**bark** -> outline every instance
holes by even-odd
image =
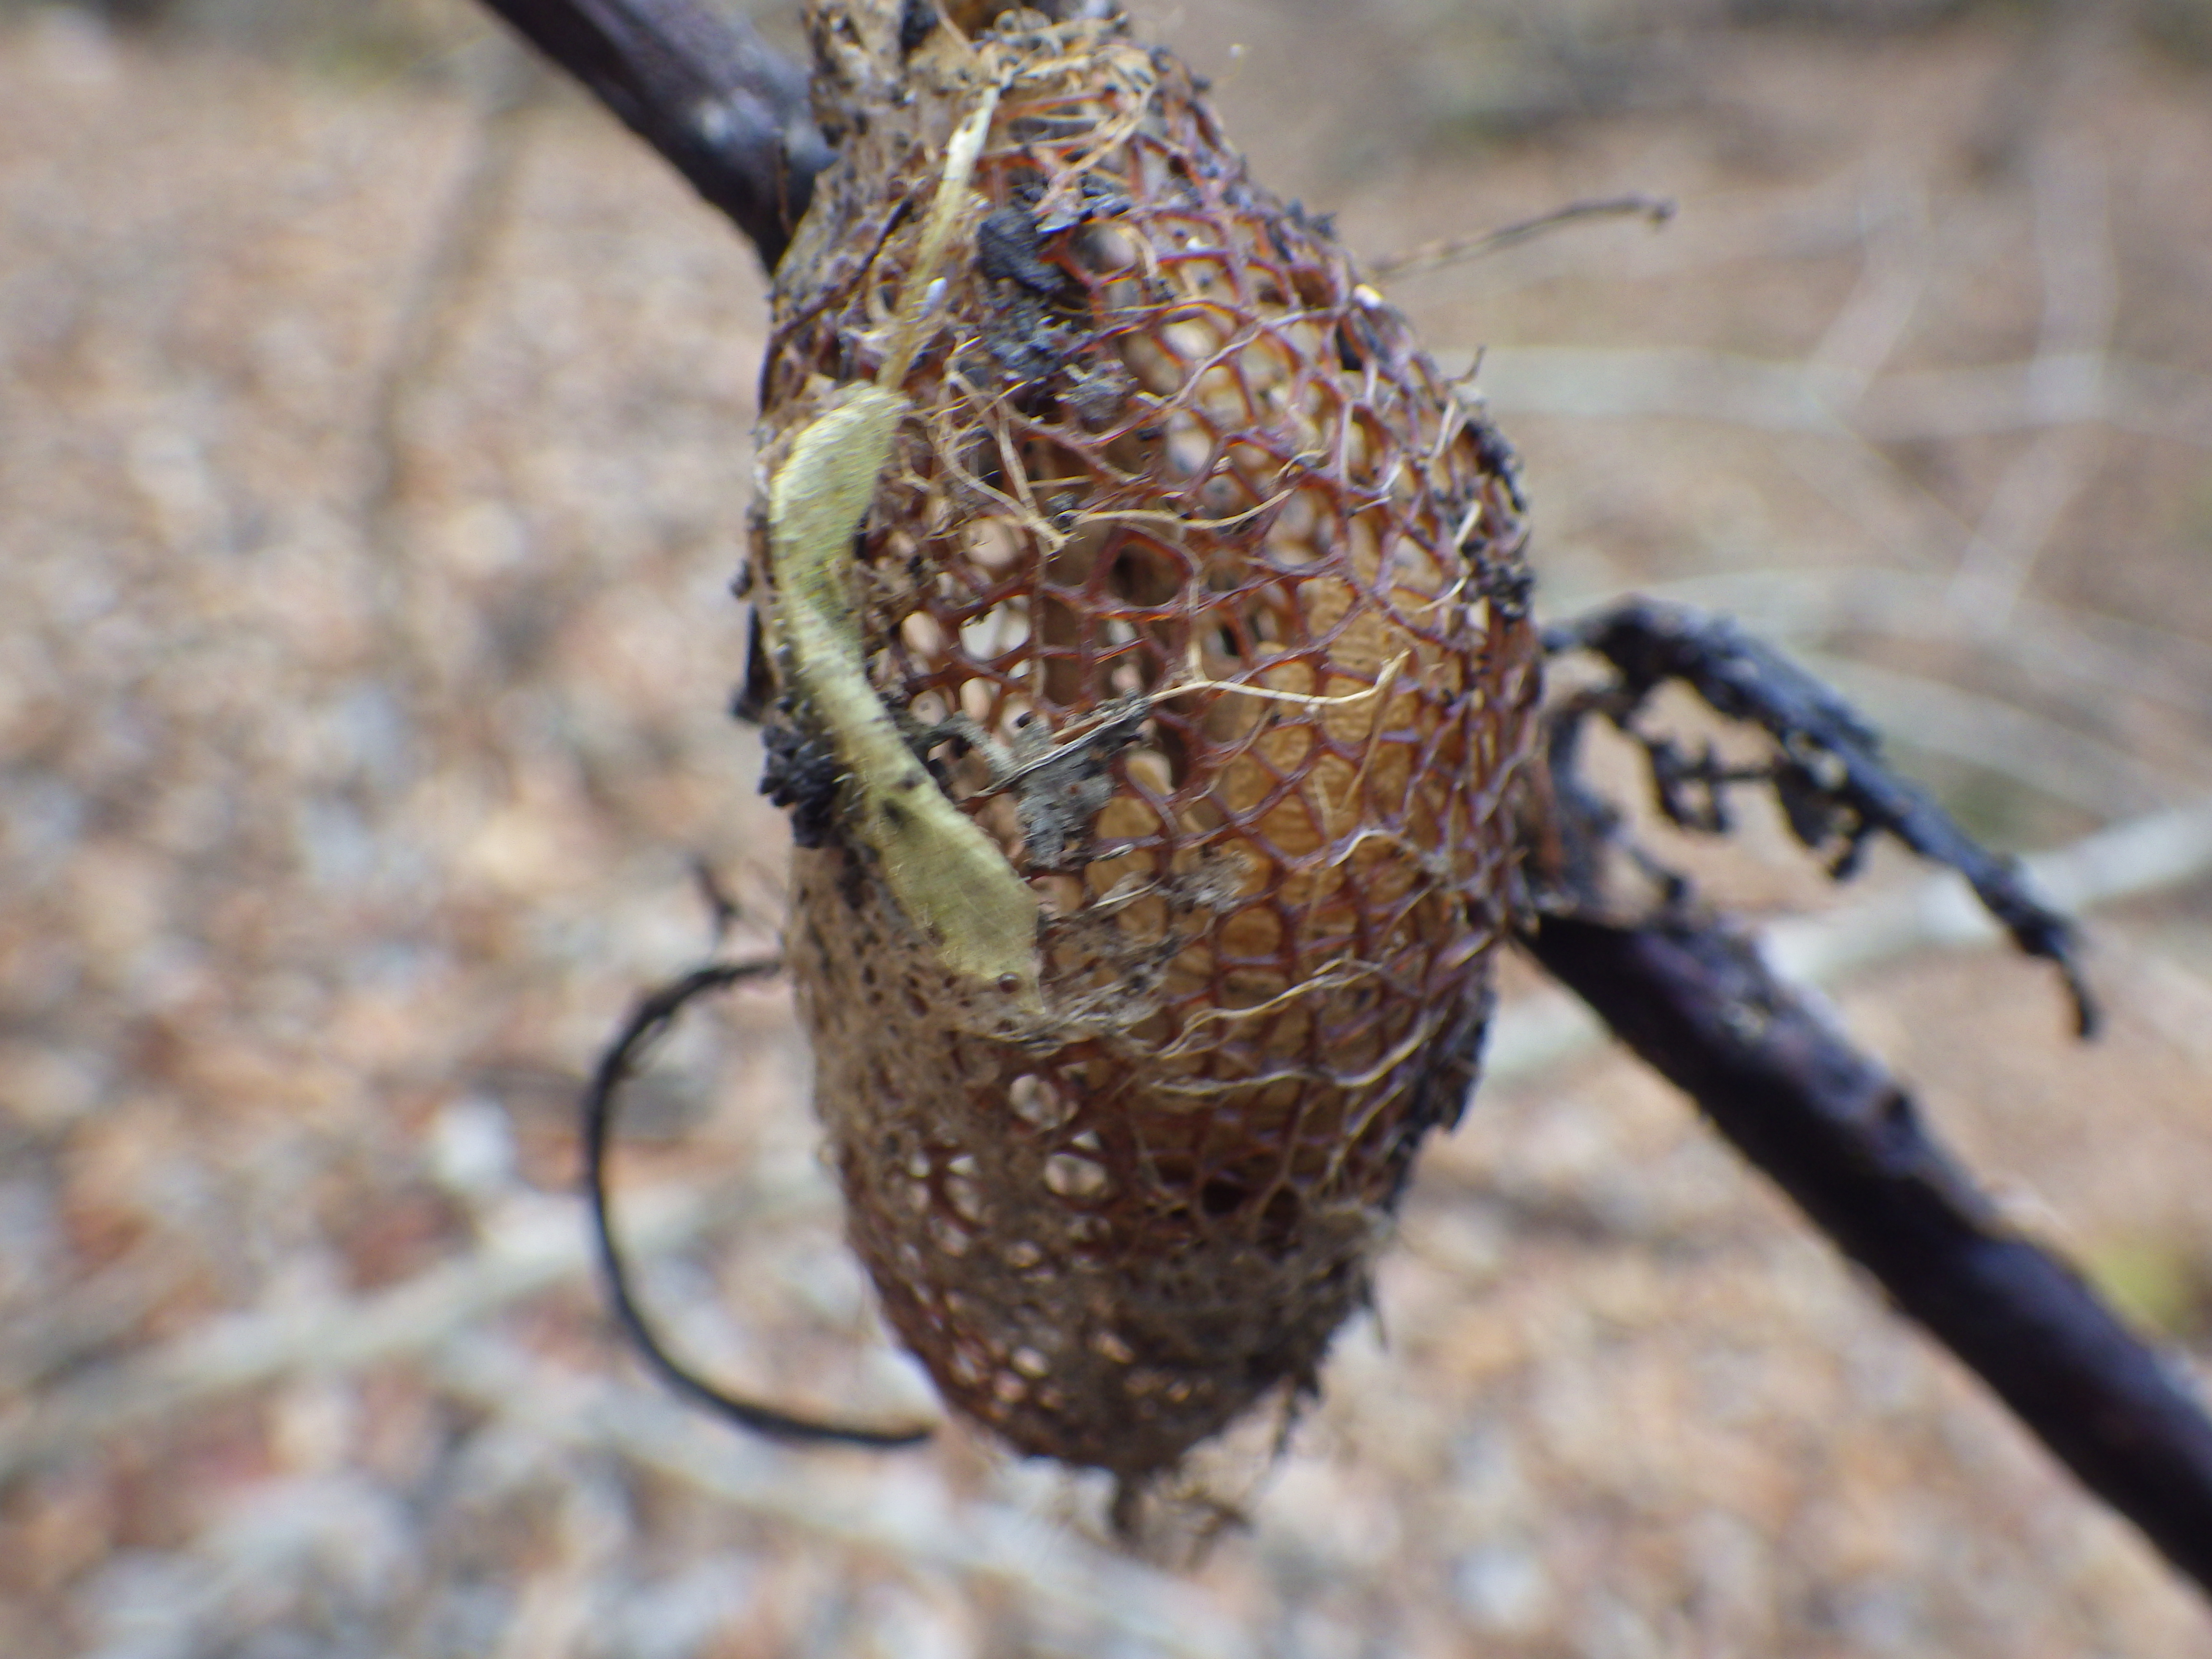
[[[1626,926],[1568,917],[1544,921],[1532,946],[1542,965],[1593,1007],[1637,1054],[1683,1091],[1741,1153],[1776,1182],[1845,1254],[1875,1276],[1896,1304],[1977,1373],[2088,1489],[2132,1521],[2181,1571],[2212,1589],[2212,1424],[2184,1382],[2056,1254],[2008,1228],[1951,1154],[1927,1132],[1909,1095],[1819,1013],[1772,976],[1748,943],[1721,923],[1675,917]]]
[[[765,266],[773,270],[805,209],[815,179],[831,155],[811,119],[806,72],[763,42],[748,21],[698,0],[485,0],[486,5],[579,82],[682,173],[709,204],[726,214],[752,242]]]

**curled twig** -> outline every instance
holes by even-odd
[[[583,1104],[585,1183],[592,1212],[599,1259],[608,1299],[621,1328],[652,1366],[674,1389],[691,1401],[754,1431],[785,1440],[890,1447],[914,1445],[927,1439],[934,1431],[927,1425],[887,1428],[835,1423],[803,1416],[736,1397],[696,1373],[669,1352],[634,1297],[628,1267],[611,1227],[605,1170],[621,1091],[642,1054],[693,1000],[744,981],[773,976],[782,969],[778,957],[709,964],[664,985],[644,998],[600,1057]]]

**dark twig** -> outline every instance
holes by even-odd
[[[1638,1055],[1685,1091],[1747,1159],[1765,1171],[1844,1253],[1874,1273],[1899,1306],[1974,1370],[2091,1491],[2133,1521],[2175,1566],[2212,1591],[2212,1422],[2176,1376],[2057,1255],[2009,1230],[1945,1149],[1929,1134],[1901,1088],[1767,970],[1751,945],[1724,927],[1677,913],[1633,926],[1555,915],[1540,922],[1532,948],[1543,966],[1591,1006]]]
[[[1959,871],[2023,951],[2053,962],[2065,980],[2081,1036],[2094,1033],[2098,1014],[2080,966],[2073,925],[2029,893],[2014,863],[1980,847],[1922,789],[1887,767],[1877,737],[1833,691],[1725,617],[1632,599],[1547,633],[1548,650],[1587,649],[1607,660],[1618,676],[1614,684],[1589,701],[1647,750],[1662,811],[1685,827],[1718,831],[1727,825],[1718,792],[1724,785],[1755,777],[1772,784],[1794,833],[1814,851],[1833,848],[1832,872],[1840,879],[1854,872],[1867,842],[1886,833],[1930,860]],[[1724,718],[1764,729],[1777,744],[1778,759],[1759,771],[1723,767],[1708,757],[1686,757],[1671,742],[1638,732],[1633,721],[1654,690],[1669,680],[1686,684]],[[1685,787],[1702,792],[1696,805]]]
[[[699,0],[483,0],[547,57],[565,69],[675,167],[751,240],[766,267],[774,269],[805,207],[815,178],[831,156],[811,118],[805,72],[763,42],[747,21]]]
[[[696,998],[750,980],[769,977],[781,970],[779,959],[708,964],[661,988],[644,999],[600,1058],[584,1104],[585,1176],[602,1274],[610,1303],[623,1329],[658,1373],[678,1393],[750,1430],[781,1439],[884,1447],[910,1446],[927,1439],[933,1431],[928,1425],[884,1428],[829,1423],[733,1397],[670,1354],[633,1296],[627,1264],[617,1245],[610,1218],[605,1167],[621,1091],[642,1054]]]

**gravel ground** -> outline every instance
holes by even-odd
[[[572,1120],[578,1080],[632,996],[712,948],[701,869],[738,902],[732,950],[773,942],[786,830],[754,793],[759,745],[721,714],[744,634],[732,599],[764,301],[750,254],[628,137],[463,15],[422,4],[388,28],[257,55],[206,29],[121,38],[79,11],[0,13],[0,1650],[14,1656],[1142,1655],[2166,1656],[2212,1650],[2207,1610],[1644,1073],[1600,1048],[1515,1065],[1425,1160],[1370,1321],[1347,1334],[1285,1457],[1231,1448],[1250,1523],[1175,1574],[1100,1545],[1096,1487],[1006,1461],[954,1428],[918,1454],[794,1453],[741,1439],[666,1400],[611,1340],[585,1273]],[[1152,20],[1209,72],[1265,173],[1376,255],[1624,189],[1677,198],[1674,224],[1602,223],[1391,286],[1447,356],[1473,360],[1528,456],[1551,607],[1636,586],[1720,603],[1804,650],[1895,732],[1904,760],[2005,845],[2045,847],[2212,794],[2212,79],[2109,9],[1970,11],[1900,31],[1753,27],[1594,4],[1578,23],[1395,0],[1354,27],[1309,0],[1245,0]],[[2076,1048],[2048,974],[1990,952],[1905,951],[1832,993],[2023,1221],[2071,1249],[2204,1380],[2212,1371],[2212,884],[2199,870],[2094,920],[2111,1035]],[[884,1346],[812,1151],[804,1050],[774,985],[695,1017],[640,1091],[622,1181],[650,1293],[693,1354],[758,1392],[890,1415],[927,1406],[919,1374]],[[1747,914],[1863,914],[1914,878],[1900,860],[1831,895],[1758,823],[1736,849],[1694,861]],[[1531,1033],[1548,994],[1521,969],[1507,1024]]]

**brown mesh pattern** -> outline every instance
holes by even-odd
[[[947,271],[943,325],[904,388],[917,406],[856,551],[876,686],[909,714],[945,787],[997,840],[1042,899],[1047,1023],[1013,1035],[975,1014],[853,851],[799,854],[792,953],[818,1054],[817,1100],[848,1197],[853,1237],[899,1331],[951,1399],[1022,1449],[1139,1476],[1164,1468],[1278,1384],[1308,1385],[1332,1333],[1366,1292],[1367,1264],[1422,1133],[1455,1117],[1472,1080],[1510,873],[1507,811],[1538,673],[1504,447],[1432,367],[1323,227],[1251,185],[1180,66],[1092,23],[999,36],[981,55],[1006,86],[978,174],[975,239]],[[938,94],[917,63],[909,110],[866,112],[784,272],[764,387],[766,468],[842,380],[871,375],[902,302],[942,145],[973,94]]]

